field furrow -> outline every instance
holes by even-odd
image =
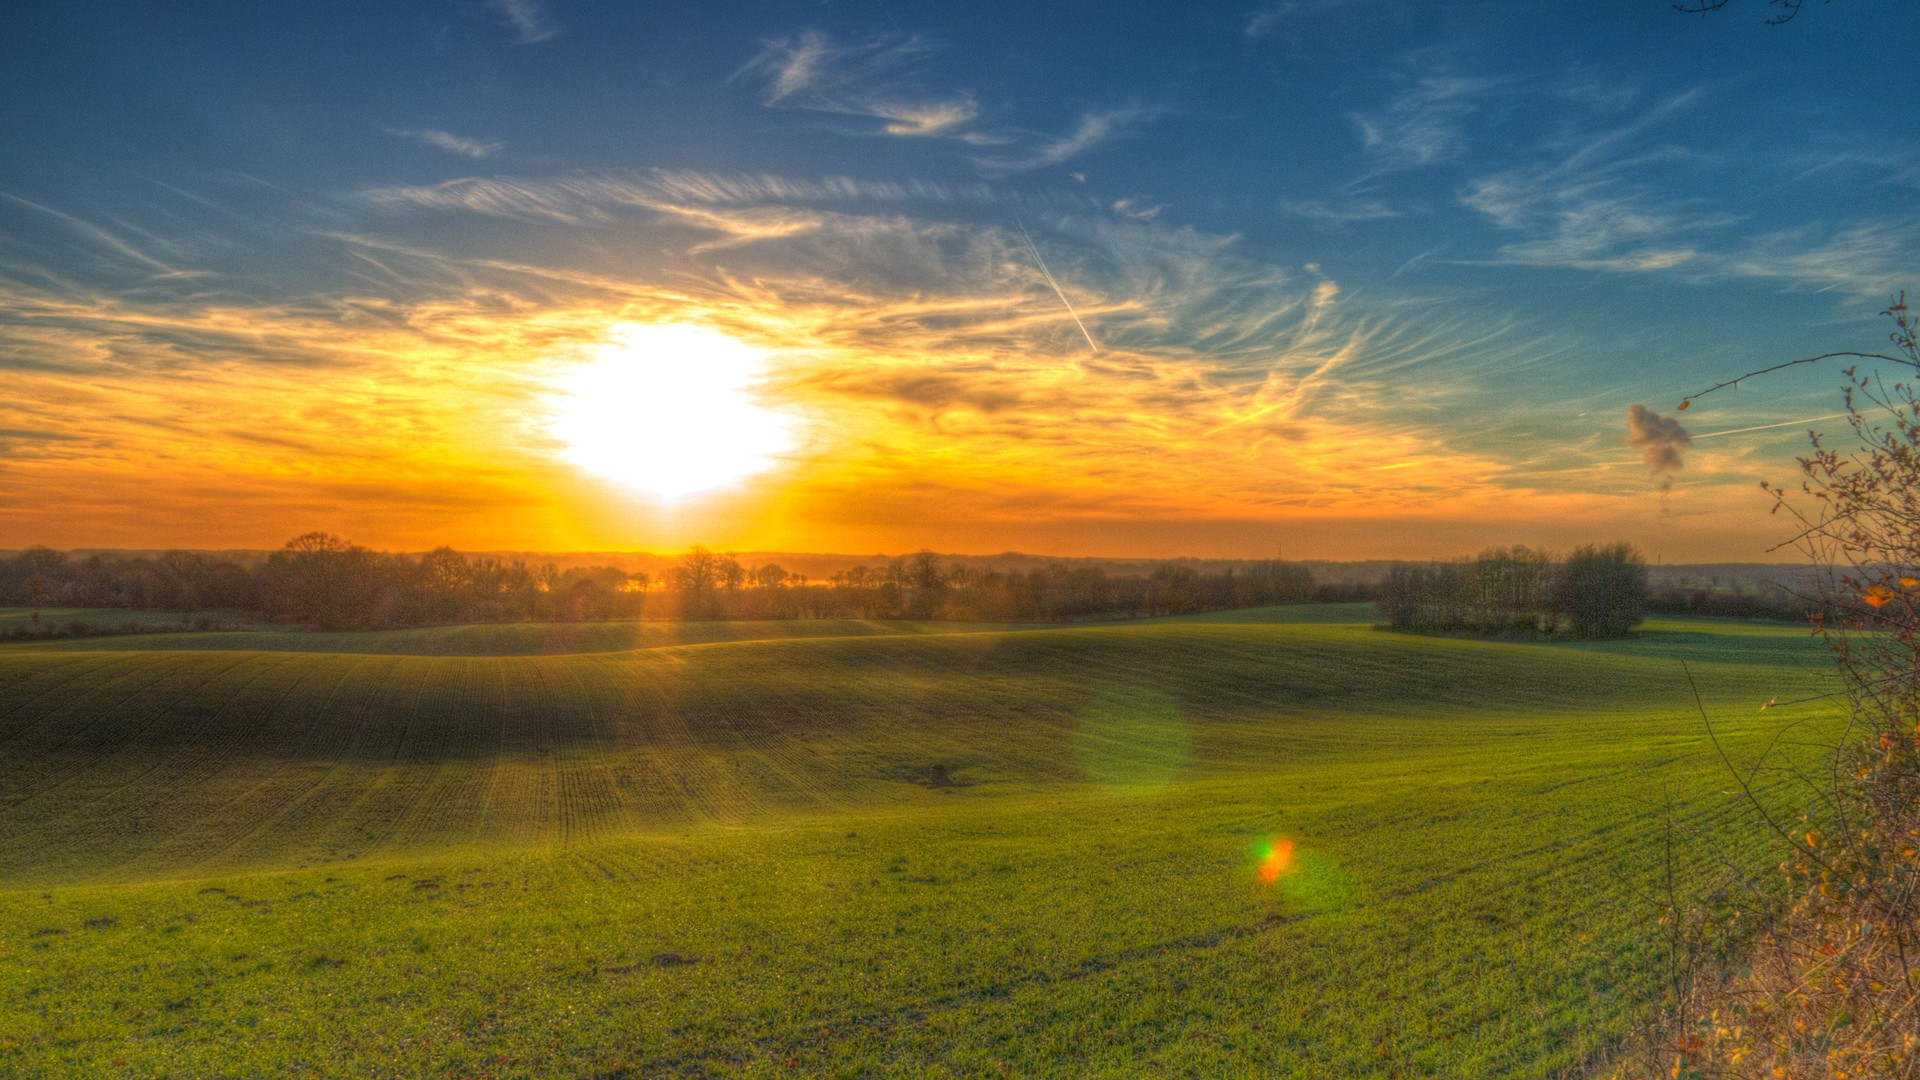
[[[242,1045],[265,1073],[522,1075],[1042,1073],[1360,1075],[1387,1061],[1405,1075],[1546,1075],[1590,1061],[1658,991],[1651,899],[1678,850],[1683,881],[1702,884],[1719,865],[1765,866],[1768,840],[1707,739],[1678,661],[1689,663],[1725,749],[1744,763],[1789,723],[1827,724],[1820,707],[1756,708],[1822,690],[1818,649],[1793,630],[1718,634],[1687,624],[1607,648],[1418,638],[1341,623],[1292,623],[1194,620],[959,634],[876,624],[774,638],[753,626],[458,628],[395,635],[323,635],[313,648],[219,651],[202,643],[0,648],[0,1073],[228,1074]],[[1298,844],[1287,873],[1269,885],[1254,878],[1260,850],[1283,835]],[[1791,809],[1790,776],[1764,774],[1761,798]]]

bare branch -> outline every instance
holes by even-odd
[[[1685,13],[1706,15],[1720,10],[1728,6],[1731,0],[1682,0],[1673,4],[1675,10]],[[1771,16],[1765,21],[1770,25],[1782,25],[1793,20],[1800,12],[1805,0],[1769,0],[1770,6],[1780,9],[1780,13]]]
[[[1786,362],[1754,371],[1717,384],[1699,392],[1686,396],[1678,406],[1678,410],[1685,410],[1695,401],[1706,395],[1725,388],[1737,385],[1745,380],[1791,367],[1841,358],[1884,361],[1919,368],[1920,366],[1905,358],[1882,354],[1851,351],[1840,351]]]

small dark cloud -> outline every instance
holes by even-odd
[[[1651,473],[1658,482],[1663,493],[1671,489],[1674,475],[1684,466],[1684,455],[1694,440],[1677,419],[1663,416],[1642,404],[1636,403],[1628,407],[1626,441],[1628,445],[1640,450]]]

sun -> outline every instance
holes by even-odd
[[[751,390],[765,363],[764,353],[708,327],[669,324],[622,326],[557,381],[549,430],[567,446],[561,457],[579,467],[670,502],[698,492],[729,486],[768,468],[794,444],[791,419],[756,403]]]

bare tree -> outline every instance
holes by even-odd
[[[1631,544],[1623,542],[1604,547],[1588,546],[1577,549],[1569,556],[1555,584],[1554,609],[1566,618],[1568,629],[1576,637],[1597,639],[1623,637],[1644,619],[1648,584],[1644,560]]]

